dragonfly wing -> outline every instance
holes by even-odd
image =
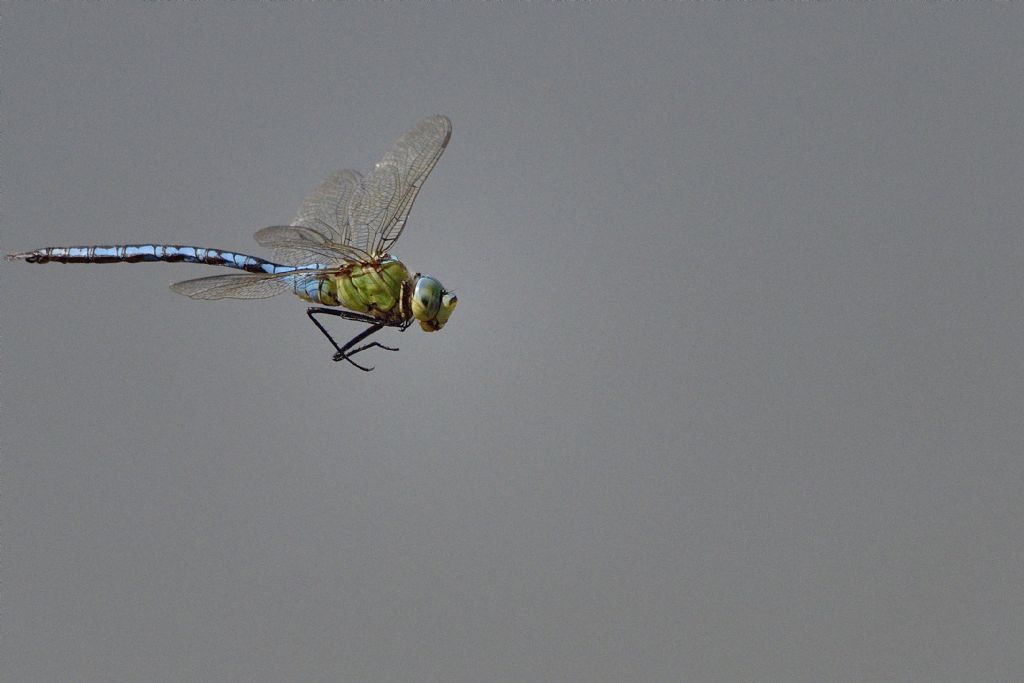
[[[368,256],[364,251],[349,245],[330,241],[321,232],[305,226],[271,226],[260,230],[254,235],[255,239],[261,246],[273,249],[277,260],[288,265],[301,265],[316,263],[331,267],[338,267],[349,261],[356,260],[365,260]]]
[[[339,266],[347,261],[369,259],[366,250],[355,245],[347,211],[350,199],[362,185],[362,177],[358,172],[350,170],[334,172],[327,180],[306,197],[297,215],[289,226],[272,226],[258,230],[254,237],[260,245],[275,250],[275,257],[279,262],[289,265],[302,265],[310,263],[319,263],[329,266]]]
[[[435,116],[423,120],[398,140],[366,178],[351,170],[337,171],[305,199],[291,226],[272,226],[256,232],[256,240],[263,246],[275,249],[278,260],[290,265],[302,265],[315,262],[334,267],[351,260],[366,261],[389,250],[401,233],[413,202],[422,184],[441,156],[451,134],[451,123],[445,116]]]
[[[379,255],[372,249],[383,229],[393,218],[399,195],[400,179],[398,169],[391,165],[378,166],[367,176],[359,189],[350,199],[347,212],[353,243],[374,255]]]
[[[348,220],[347,208],[351,198],[362,185],[362,176],[357,171],[343,170],[331,174],[326,181],[306,197],[297,215],[290,224],[308,228],[324,237],[327,242],[350,245],[354,244]]]
[[[400,236],[413,203],[421,186],[438,161],[449,141],[452,129],[450,120],[444,116],[433,116],[425,119],[397,140],[349,199],[347,221],[356,244],[376,256],[388,251]]]
[[[211,300],[227,298],[238,299],[258,299],[271,297],[289,290],[293,287],[292,281],[285,279],[283,275],[256,273],[243,273],[212,276],[186,280],[172,284],[171,289],[176,292],[195,299]]]

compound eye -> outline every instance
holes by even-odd
[[[443,289],[439,281],[429,276],[422,276],[416,282],[411,303],[413,315],[417,320],[424,321],[432,320],[436,316],[441,304]]]

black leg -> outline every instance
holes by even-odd
[[[373,367],[368,368],[361,365],[352,360],[351,356],[362,351],[375,347],[397,352],[397,348],[387,346],[375,341],[353,349],[354,345],[375,333],[388,324],[366,315],[340,310],[312,307],[307,310],[307,315],[311,320],[333,345],[337,351],[333,358],[334,361],[346,360],[357,368],[367,372],[372,371]],[[313,315],[318,313],[327,314],[351,320],[368,324],[368,328],[348,341],[344,346],[339,346],[332,336]]]
[[[377,323],[377,320],[369,316],[350,312],[324,308],[314,307],[307,308],[307,315],[316,326],[340,353],[341,348],[330,334],[314,316],[316,313],[332,315],[359,322],[363,322],[371,325]]]
[[[376,346],[388,350],[398,351],[395,348],[385,346],[377,342],[372,342],[354,349],[351,348],[359,342],[377,332],[386,325],[379,322],[365,329],[365,330],[348,341],[333,357],[334,361],[346,360],[350,363],[358,368],[368,372],[374,370],[373,366],[368,368],[361,365],[352,360],[351,356],[360,352]]]
[[[339,347],[333,338],[317,320],[313,318],[313,314],[320,313],[332,315],[345,319],[363,323],[380,328],[386,326],[395,326],[395,323],[386,323],[368,315],[341,310],[312,307],[307,309],[307,314],[320,330],[331,342],[339,353],[350,355],[369,348],[376,347],[392,351],[398,351],[399,349],[384,345],[378,342],[373,342],[357,349],[348,351],[351,345],[366,337],[362,335],[350,341],[343,347]],[[404,331],[409,325],[411,321],[397,325]]]

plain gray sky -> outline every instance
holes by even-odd
[[[254,302],[194,302],[167,290],[170,281],[217,272],[192,265],[70,266],[2,263],[2,677],[6,681],[1001,681],[1024,680],[1024,229],[1024,40],[1024,12],[1019,5],[404,3],[5,3],[3,22],[3,252],[52,245],[161,241],[261,252],[250,237],[258,227],[290,221],[303,197],[336,168],[368,170],[392,141],[424,116],[444,112],[454,121],[453,141],[420,195],[396,255],[458,290],[460,306],[442,333],[386,333],[402,352],[368,354],[378,369],[369,375],[337,363],[293,296]],[[339,337],[358,329],[338,320]]]

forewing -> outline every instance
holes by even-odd
[[[426,118],[396,141],[350,198],[347,222],[355,234],[356,246],[363,247],[361,240],[365,233],[367,251],[376,256],[389,251],[400,235],[417,194],[424,181],[436,164],[450,139],[452,122],[446,117],[441,115]]]
[[[305,199],[291,226],[273,226],[257,231],[255,238],[263,246],[274,249],[278,260],[289,265],[317,263],[335,267],[352,260],[368,260],[389,250],[401,233],[413,202],[422,184],[441,156],[451,134],[451,123],[445,116],[434,116],[424,120],[400,138],[365,179],[357,171],[347,170],[335,172]]]

